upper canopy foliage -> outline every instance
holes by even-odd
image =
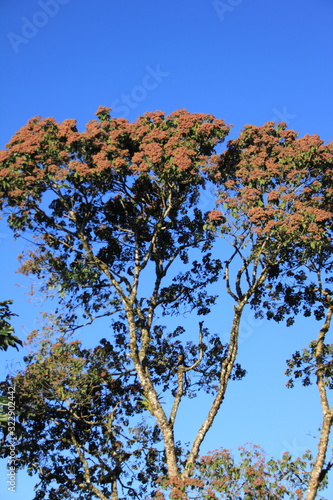
[[[59,287],[61,291],[74,294],[80,293],[80,301],[96,312],[106,302],[110,303],[110,281],[105,276],[106,268],[116,282],[117,295],[128,296],[137,285],[138,275],[150,262],[154,262],[161,281],[169,265],[178,255],[187,263],[187,248],[204,244],[209,245],[209,237],[204,228],[203,214],[195,206],[210,165],[210,156],[216,144],[222,141],[229,129],[222,121],[208,115],[178,111],[166,117],[160,112],[146,114],[133,124],[123,119],[110,118],[108,108],[100,108],[97,113],[99,121],[88,122],[86,132],[78,133],[74,120],[66,120],[60,124],[51,119],[34,118],[13,137],[6,150],[1,152],[2,167],[0,187],[4,204],[10,207],[9,223],[16,232],[33,231],[37,247],[21,267],[22,272],[36,274],[41,278],[47,277],[48,287]],[[173,300],[179,289],[166,293],[162,302]]]
[[[331,220],[333,213],[333,205],[332,201],[333,189],[332,180],[333,144],[326,144],[316,135],[299,138],[294,131],[286,129],[286,125],[282,123],[276,126],[271,121],[260,127],[247,125],[236,140],[230,141],[227,149],[218,160],[215,178],[219,179],[221,184],[220,193],[221,200],[237,219],[241,219],[244,227],[251,226],[251,230],[260,235],[265,233],[278,242],[292,238],[294,243],[299,239],[305,242],[319,242],[326,233],[328,220],[331,228]]]

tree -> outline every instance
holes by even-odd
[[[213,155],[215,147],[223,140],[229,129],[222,121],[208,115],[178,111],[166,117],[162,112],[147,113],[134,123],[110,117],[108,108],[100,108],[97,113],[99,121],[88,122],[86,132],[78,133],[74,119],[59,124],[52,119],[34,118],[15,135],[1,155],[0,192],[9,223],[17,236],[28,231],[34,234],[34,247],[20,268],[23,273],[36,275],[44,284],[44,290],[55,289],[64,309],[57,312],[61,333],[81,327],[81,316],[87,324],[110,315],[114,331],[121,330],[121,336],[113,340],[131,360],[142,395],[143,406],[154,416],[163,442],[168,479],[175,485],[170,496],[178,498],[177,483],[187,481],[199,456],[200,447],[220,408],[230,379],[241,379],[246,372],[237,364],[239,328],[244,309],[249,303],[261,313],[261,305],[269,293],[278,293],[280,278],[291,261],[299,269],[298,254],[307,255],[320,249],[319,238],[327,236],[327,227],[332,215],[326,195],[324,204],[317,187],[318,178],[331,187],[325,168],[331,165],[332,148],[323,144],[317,136],[300,139],[283,125],[276,127],[271,123],[258,127],[246,126],[237,140],[229,142],[227,149],[221,156]],[[161,317],[191,311],[192,315],[209,314],[216,299],[209,287],[224,275],[226,290],[235,303],[229,342],[224,345],[218,334],[210,334],[198,317],[198,341],[188,340],[181,324],[173,329],[161,323]],[[181,453],[174,435],[174,427],[181,402],[201,390],[214,394],[213,402],[189,449]],[[208,182],[215,184],[219,206],[204,214],[200,209],[200,196]],[[232,246],[227,259],[213,256],[213,244],[220,235]],[[159,396],[160,391],[172,393],[173,401],[170,411],[164,408]],[[282,313],[279,308],[275,314],[268,306],[268,314],[278,318]]]
[[[83,349],[79,342],[60,338],[54,344],[44,336],[37,350],[25,358],[26,369],[11,379],[11,384],[15,384],[15,396],[18,419],[16,431],[17,443],[15,460],[20,467],[28,465],[28,474],[38,474],[40,481],[36,488],[35,499],[50,498],[71,498],[82,491],[84,498],[118,499],[118,484],[122,489],[126,497],[140,498],[146,487],[156,481],[156,465],[160,462],[160,471],[164,470],[161,454],[154,446],[160,437],[157,428],[150,429],[141,417],[143,412],[141,387],[129,365],[130,361],[124,352],[120,352],[105,339],[93,349]],[[4,447],[4,454],[10,451]],[[6,391],[6,383],[1,390]]]
[[[302,259],[304,271],[296,276],[296,286],[292,289],[284,288],[285,300],[289,308],[298,309],[301,299],[305,302],[304,315],[309,316],[311,312],[310,307],[314,308],[314,313],[317,320],[323,321],[316,339],[311,341],[308,347],[296,352],[287,362],[288,367],[285,373],[290,377],[287,383],[288,387],[294,387],[294,379],[300,379],[305,387],[312,384],[315,376],[323,417],[316,459],[309,481],[307,500],[312,500],[316,498],[318,487],[333,465],[332,458],[327,462],[326,458],[333,419],[333,407],[329,402],[328,390],[333,388],[332,377],[332,360],[333,344],[326,341],[331,326],[333,307],[333,301],[331,284],[333,279],[326,274],[332,269],[331,249],[325,248],[318,255],[310,256],[306,262]]]
[[[263,315],[266,308],[267,318],[279,321],[286,319],[287,326],[293,324],[295,316],[301,312],[308,318],[312,313],[318,321],[324,319],[317,341],[310,343],[310,350],[304,349],[302,356],[298,351],[288,362],[287,374],[292,374],[297,378],[303,377],[303,385],[309,385],[311,375],[315,374],[323,413],[323,422],[316,460],[310,477],[306,499],[311,500],[315,498],[321,482],[331,467],[331,463],[324,465],[333,417],[333,408],[329,406],[327,388],[332,388],[330,360],[326,359],[333,348],[324,342],[331,324],[332,308],[332,217],[333,213],[332,198],[333,190],[332,177],[333,149],[332,144],[325,145],[318,136],[307,136],[301,138],[281,124],[276,128],[272,122],[260,127],[247,126],[236,140],[229,143],[228,148],[219,161],[217,174],[223,177],[224,183],[220,196],[231,216],[249,239],[268,243],[260,256],[269,266],[266,282],[257,287],[251,302],[259,315]],[[294,385],[291,378],[289,386]]]
[[[201,314],[207,313],[215,298],[207,294],[206,285],[216,280],[221,268],[220,261],[213,259],[209,251],[213,236],[205,227],[205,218],[196,205],[206,175],[212,150],[226,135],[228,128],[223,122],[208,115],[177,112],[165,118],[162,113],[148,113],[132,124],[122,119],[110,119],[108,109],[102,108],[97,112],[100,122],[89,122],[86,132],[78,133],[73,120],[58,124],[51,120],[33,119],[15,136],[2,155],[2,192],[10,211],[9,224],[17,234],[25,230],[34,231],[36,248],[22,266],[21,270],[47,280],[46,287],[56,287],[67,308],[63,321],[68,327],[75,327],[76,307],[88,322],[99,316],[116,315],[116,322],[126,325],[122,349],[128,352],[141,385],[147,406],[156,419],[163,438],[169,476],[178,476],[180,472],[173,429],[179,405],[185,393],[194,392],[197,385],[209,391],[219,376],[219,365],[224,356],[224,348],[217,337],[208,340],[208,333],[200,326],[198,332],[199,342],[187,346],[177,339],[184,332],[181,327],[165,334],[164,326],[157,323],[157,314],[171,314],[185,306]],[[175,401],[169,416],[159,400],[160,389],[171,390]],[[188,270],[184,273],[165,279],[175,259],[180,260]],[[203,258],[189,264],[188,251],[191,247],[203,253]],[[197,454],[201,443],[210,425],[205,430],[198,436],[191,456]],[[152,275],[150,289],[144,289],[143,280]],[[236,367],[235,378],[243,375]],[[200,365],[200,371],[193,371]]]

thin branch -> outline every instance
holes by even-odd
[[[229,260],[225,261],[225,266],[226,264],[225,270],[226,288],[228,294],[237,302],[238,298],[233,292],[231,289],[230,282],[229,270],[230,264],[237,253],[236,251],[235,251]]]
[[[196,368],[201,362],[203,358],[203,352],[204,354],[203,347],[203,341],[202,343],[203,337],[203,330],[202,332],[203,326],[203,321],[199,323],[199,357],[190,367],[186,367],[183,371],[187,372]]]
[[[196,368],[201,362],[203,358],[203,343],[202,345],[203,334],[202,332],[203,322],[199,322],[199,356],[197,360],[189,367],[185,367],[184,362],[184,356],[180,354],[178,361],[177,386],[177,392],[173,404],[169,420],[171,425],[174,426],[175,421],[181,399],[184,394],[184,377],[185,373]]]
[[[174,427],[174,425],[179,406],[180,403],[183,395],[184,395],[184,370],[185,372],[184,365],[184,356],[180,355],[178,360],[177,381],[177,390],[173,403],[170,415],[169,420],[171,426]]]

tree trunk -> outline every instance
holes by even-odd
[[[330,327],[333,311],[333,307],[329,306],[326,316],[325,322],[320,331],[318,336],[318,340],[316,348],[317,382],[317,383],[322,409],[323,417],[323,421],[318,448],[317,455],[314,466],[311,472],[307,493],[306,500],[314,500],[316,497],[319,485],[323,478],[322,474],[326,472],[324,469],[325,459],[328,446],[333,417],[333,408],[329,408],[329,404],[327,396],[325,380],[324,379],[323,350],[326,334]]]
[[[322,479],[321,475],[323,470],[328,446],[330,431],[332,423],[333,414],[332,407],[324,416],[320,439],[318,446],[318,450],[317,455],[314,466],[311,472],[307,493],[305,500],[314,500],[317,494],[318,488]]]
[[[170,479],[179,477],[179,472],[175,446],[173,425],[170,422],[161,405],[156,391],[150,378],[149,372],[143,365],[140,359],[136,335],[136,326],[132,311],[127,311],[127,317],[130,329],[130,355],[145,395],[150,405],[149,409],[151,413],[155,418],[162,434],[164,443],[168,473]]]

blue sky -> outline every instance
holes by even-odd
[[[193,112],[211,113],[233,125],[232,138],[246,123],[260,125],[269,120],[283,120],[300,133],[319,134],[325,141],[332,140],[333,36],[333,4],[331,0],[279,0],[220,0],[117,1],[111,0],[2,0],[0,7],[0,27],[2,80],[0,144],[2,148],[15,132],[33,116],[52,116],[59,120],[76,117],[80,131],[100,105],[114,107],[114,115],[132,120],[145,111],[163,110],[168,113],[179,107]],[[240,357],[249,373],[244,381],[230,385],[223,408],[203,451],[221,446],[234,448],[250,440],[261,445],[271,454],[277,456],[287,450],[297,455],[314,446],[316,441],[310,435],[316,435],[321,417],[316,391],[310,388],[289,390],[285,389],[284,362],[296,349],[304,347],[317,334],[316,325],[300,319],[292,328],[255,320],[251,311],[246,311],[244,318],[240,350]],[[30,282],[15,274],[16,258],[24,242],[14,242],[3,223],[0,228],[0,249],[2,272],[0,299],[14,298],[14,310],[20,315],[14,323],[21,338],[38,325],[38,313],[42,308],[41,299],[28,297]],[[187,440],[202,417],[200,406],[194,400],[183,412],[178,432]],[[33,483],[19,472],[15,500],[33,498]],[[2,377],[9,366],[16,367],[23,354],[12,350],[0,355]],[[230,317],[221,304],[218,314],[210,320],[212,328],[226,331]],[[1,494],[4,500],[15,498],[5,487]]]

